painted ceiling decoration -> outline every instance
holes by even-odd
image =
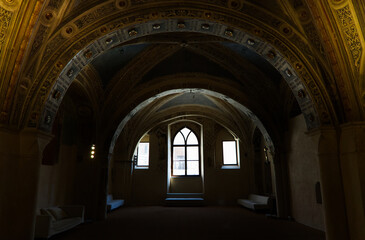
[[[144,35],[152,34],[155,30],[153,26],[158,24],[171,28],[167,29],[160,27],[157,31],[162,32],[170,32],[179,31],[196,32],[209,31],[208,33],[220,36],[224,38],[228,38],[233,41],[237,42],[250,48],[270,61],[279,70],[294,92],[302,91],[307,92],[305,85],[301,83],[299,78],[296,73],[296,69],[289,64],[283,56],[270,45],[260,41],[257,37],[241,32],[229,29],[229,27],[212,22],[187,19],[184,23],[184,28],[179,27],[179,20],[173,19],[169,20],[165,20],[164,23],[158,23],[161,21],[156,21],[146,24],[136,25],[132,28],[121,29],[103,36],[101,39],[85,47],[81,52],[77,53],[69,63],[65,66],[52,89],[50,92],[59,92],[63,95],[74,78],[80,70],[107,49],[117,45],[124,41]],[[304,94],[302,98],[297,98],[303,112],[307,117],[307,123],[310,129],[319,126],[319,119],[317,119],[317,113],[308,94]],[[48,130],[53,122],[49,120],[54,118],[58,106],[62,98],[54,99],[51,93],[46,102],[46,108],[42,115],[40,124],[41,129]],[[48,78],[54,79],[57,72],[57,64],[49,73]],[[322,116],[328,123],[330,119],[324,108]],[[315,101],[323,104],[317,107],[325,108],[324,102],[320,97]],[[209,23],[211,30],[204,30],[201,26]],[[298,62],[295,68],[304,69],[304,66]],[[31,127],[34,123],[31,119],[29,123]],[[52,85],[46,81],[46,86]],[[275,52],[273,57],[270,51]],[[36,110],[32,114],[37,115]]]
[[[280,102],[283,95],[295,99],[305,118],[308,131],[323,126],[340,124],[347,121],[363,121],[365,101],[363,34],[364,19],[355,11],[363,11],[358,0],[328,0],[322,1],[308,0],[274,1],[232,0],[228,1],[214,0],[191,1],[143,0],[124,0],[94,1],[74,0],[68,1],[52,0],[22,1],[18,0],[0,0],[0,73],[2,81],[0,91],[0,124],[12,126],[17,129],[28,127],[49,132],[66,91],[75,80],[87,89],[96,106],[101,96],[105,105],[124,101],[130,103],[128,107],[118,110],[104,106],[99,109],[100,113],[109,117],[112,128],[116,128],[122,119],[137,112],[136,108],[146,101],[169,91],[195,89],[214,92],[232,98],[231,105],[239,109],[243,106],[249,109],[249,117],[260,119],[263,125],[270,125],[269,115],[281,110],[275,106],[268,108],[266,102]],[[198,67],[194,64],[181,66],[185,70],[175,75],[166,71],[165,76],[156,74],[167,61],[179,61],[180,56],[197,56],[207,63]],[[164,85],[167,76],[180,78],[181,74],[195,80],[189,86],[183,83]],[[201,88],[197,79],[214,79],[209,76],[213,69],[222,73],[222,79],[216,78]],[[231,81],[241,89],[241,94],[220,87],[220,81]],[[131,95],[134,91],[144,88],[137,97]],[[263,95],[253,97],[253,89]],[[286,88],[290,89],[290,94],[285,93]],[[199,67],[207,70],[198,72]]]

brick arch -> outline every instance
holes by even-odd
[[[281,74],[293,92],[305,117],[308,130],[324,125],[330,124],[336,121],[332,110],[332,106],[328,104],[326,92],[321,92],[320,84],[314,81],[314,77],[320,79],[306,58],[298,51],[292,51],[287,42],[283,42],[270,32],[262,33],[258,36],[244,31],[241,25],[248,28],[255,28],[240,20],[227,18],[228,24],[224,19],[214,21],[205,19],[197,13],[192,17],[183,15],[189,13],[182,11],[179,18],[175,15],[167,16],[140,23],[140,20],[135,18],[130,24],[121,24],[122,19],[110,23],[108,28],[102,25],[101,29],[96,29],[85,38],[81,38],[68,51],[76,51],[81,48],[71,59],[67,58],[65,67],[61,60],[68,57],[61,52],[61,47],[54,55],[59,58],[50,59],[45,65],[39,76],[43,82],[33,97],[28,104],[33,105],[24,117],[29,126],[35,126],[42,130],[49,132],[58,108],[67,89],[77,74],[89,63],[105,51],[115,46],[136,38],[156,33],[189,32],[197,32],[221,37],[245,46],[258,54],[274,66]],[[273,39],[270,43],[263,41],[265,34]],[[161,10],[158,16],[166,15],[167,10]],[[43,110],[39,113],[39,105],[44,105]],[[60,29],[60,33],[64,34],[64,29]],[[71,24],[65,26],[76,27]]]

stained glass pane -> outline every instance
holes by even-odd
[[[188,145],[187,150],[187,160],[199,160],[199,147],[197,146],[193,146],[189,147]]]
[[[182,134],[179,132],[175,137],[173,144],[176,145],[183,145],[185,144],[185,140]]]
[[[196,136],[193,132],[191,132],[188,137],[187,142],[188,145],[193,145],[198,144],[198,140]]]
[[[236,142],[234,141],[223,141],[223,164],[232,164],[236,165],[238,163],[237,160]]]
[[[199,161],[187,161],[187,175],[199,175]]]

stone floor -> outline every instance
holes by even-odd
[[[106,221],[92,222],[83,224],[67,232],[52,237],[53,240],[108,239],[142,239],[155,240],[168,239],[175,240],[196,239],[222,240],[231,239],[258,240],[325,240],[325,234],[322,232],[292,221],[266,217],[265,214],[261,214],[239,207],[176,207],[148,206],[146,207],[123,207],[110,213]]]

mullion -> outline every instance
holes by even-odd
[[[191,147],[198,147],[198,151],[200,151],[200,147],[199,143],[197,144],[193,144],[189,145],[187,144],[187,140],[190,135],[193,131],[189,129],[190,131],[185,138],[184,134],[180,131],[182,130],[179,131],[182,135],[184,138],[184,144],[173,144],[173,150],[175,146],[176,147],[184,147],[184,152],[185,158],[184,156],[185,170],[185,175],[183,176],[188,176],[187,170],[188,165],[187,154],[188,150],[188,146]],[[198,159],[194,160],[190,160],[193,161],[198,161],[196,162],[200,163],[200,155],[198,155]],[[201,175],[200,174],[201,167],[199,163],[199,174],[197,175]],[[172,167],[173,175],[175,175],[174,173],[173,166],[172,164]],[[174,158],[173,161],[175,161]]]
[[[187,156],[188,152],[187,148],[188,149],[186,146],[186,139],[185,141],[185,148],[184,146],[185,150],[185,176],[189,175],[188,174],[188,164],[186,160],[187,159],[189,158]]]
[[[185,148],[184,146],[185,150],[185,176],[187,176],[187,166],[188,168],[187,163],[187,140],[190,133],[189,131],[189,133],[185,139],[184,138],[185,142]]]

